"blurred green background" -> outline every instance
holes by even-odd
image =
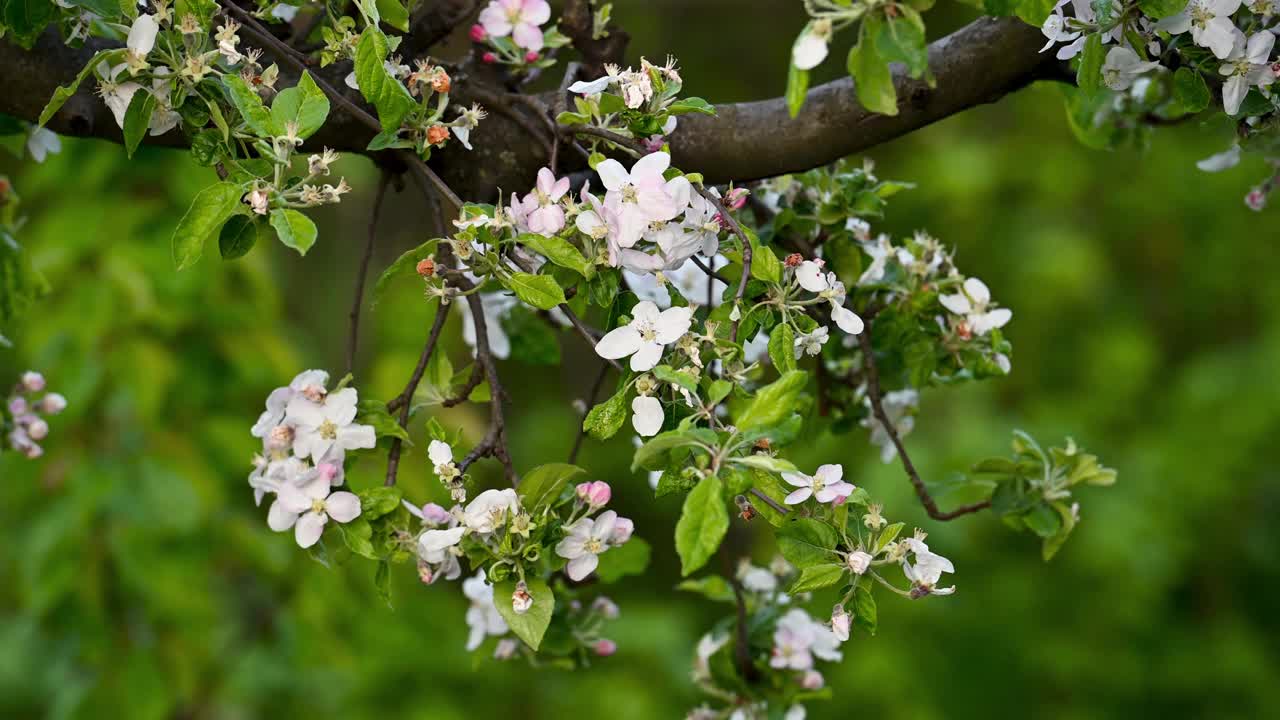
[[[852,639],[843,664],[826,672],[836,700],[810,705],[810,717],[978,718],[1278,717],[1280,537],[1276,433],[1280,428],[1280,287],[1275,212],[1250,213],[1240,199],[1264,169],[1249,164],[1219,175],[1200,174],[1192,163],[1227,146],[1229,128],[1188,126],[1161,130],[1149,151],[1087,151],[1069,134],[1058,87],[1037,86],[871,151],[882,177],[916,181],[919,189],[895,197],[880,228],[900,235],[924,227],[956,247],[959,267],[986,280],[998,301],[1012,308],[1013,373],[1003,382],[928,393],[910,446],[925,475],[938,481],[983,456],[1005,453],[1014,426],[1054,443],[1069,434],[1121,473],[1115,489],[1083,493],[1083,523],[1053,563],[1043,564],[1035,538],[1010,534],[988,515],[929,525],[897,465],[881,466],[863,433],[808,438],[798,463],[843,462],[847,477],[885,501],[887,516],[928,527],[932,546],[955,560],[957,595],[919,603],[883,596],[879,637]],[[38,462],[0,455],[0,716],[18,718],[676,718],[701,700],[688,680],[693,642],[723,611],[698,597],[672,594],[679,573],[670,540],[679,498],[652,499],[643,476],[628,474],[629,438],[587,445],[580,462],[614,486],[616,503],[657,550],[649,574],[610,590],[623,609],[612,634],[621,651],[586,672],[571,674],[471,659],[463,650],[465,600],[453,585],[422,587],[409,567],[394,578],[395,610],[376,600],[368,562],[327,570],[268,527],[245,482],[256,441],[247,434],[267,392],[306,367],[341,369],[353,264],[362,244],[376,172],[359,157],[339,164],[358,192],[321,218],[321,240],[305,261],[281,246],[263,247],[233,264],[210,258],[181,275],[172,271],[168,235],[194,193],[212,178],[180,153],[145,148],[129,163],[120,146],[70,140],[45,165],[0,161],[22,195],[29,223],[19,235],[55,288],[0,355],[0,378],[38,367],[70,400]],[[798,2],[685,2],[668,1],[617,6],[636,55],[680,57],[688,90],[719,102],[780,94],[791,37],[803,22]],[[567,332],[560,366],[507,364],[513,456],[521,468],[565,458],[576,422],[569,403],[583,394],[598,365]],[[413,364],[430,317],[416,285],[407,281],[367,316],[356,379],[363,393],[386,399],[399,391]],[[411,187],[387,204],[375,268],[423,240],[428,213]],[[420,444],[408,455],[400,477],[413,498],[435,492]],[[462,407],[439,416],[475,441],[484,432],[484,407]],[[966,20],[962,11],[944,7],[926,16],[934,37]],[[772,554],[763,526],[725,553]],[[448,325],[455,367],[466,361],[455,316]],[[352,474],[357,485],[375,482],[382,468],[368,460]],[[492,466],[481,465],[483,482],[497,482]],[[838,50],[824,72],[839,73]]]

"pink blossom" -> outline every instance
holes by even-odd
[[[479,24],[475,24],[470,29],[470,37],[473,42],[484,42],[488,37],[488,33],[483,26]]]
[[[615,524],[611,540],[613,544],[618,545],[625,544],[631,537],[634,531],[634,523],[631,519],[619,517]]]
[[[554,235],[565,227],[565,214],[558,202],[569,189],[570,181],[566,176],[557,180],[551,170],[545,167],[539,170],[534,190],[525,196],[521,203],[523,213],[527,221],[530,232],[546,235]]]
[[[593,649],[598,656],[605,657],[613,655],[617,650],[617,646],[614,641],[607,639],[602,639],[593,644]]]
[[[539,27],[550,19],[551,10],[546,0],[493,0],[480,14],[478,19],[483,29],[492,37],[505,37],[510,35],[516,46],[531,51],[537,51],[542,49],[544,41],[543,33]]]
[[[38,372],[32,371],[26,371],[21,377],[21,383],[24,389],[29,392],[41,392],[46,386],[46,381],[43,375]]]
[[[575,490],[578,498],[586,502],[593,507],[600,507],[606,505],[611,498],[611,487],[606,483],[602,481],[594,481],[589,483],[582,483],[576,486]]]
[[[533,51],[528,51],[525,55],[525,61],[528,63],[532,63],[537,61],[540,56],[537,52]]]

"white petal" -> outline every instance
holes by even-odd
[[[631,356],[630,362],[630,366],[633,371],[642,372],[650,370],[657,365],[661,358],[663,347],[661,344],[655,342],[643,343],[640,348]]]
[[[632,402],[632,422],[635,430],[641,437],[649,437],[655,435],[660,431],[664,421],[664,413],[661,403],[657,398],[645,396],[637,396]]]
[[[812,489],[807,487],[796,490],[784,498],[784,504],[791,505],[798,504],[808,499],[812,494]]]
[[[633,167],[630,175],[633,182],[638,182],[650,179],[662,180],[662,175],[670,165],[671,157],[667,153],[658,151],[641,158]]]
[[[607,359],[618,359],[632,354],[638,351],[644,343],[638,330],[628,325],[614,329],[604,336],[595,346],[595,350],[600,357]]]
[[[990,302],[990,293],[988,288],[983,281],[975,277],[972,277],[965,280],[964,285],[964,291],[973,302],[980,307],[985,305]]]
[[[277,532],[281,532],[290,529],[297,522],[298,514],[287,509],[281,501],[278,499],[270,505],[267,522],[270,529]]]
[[[320,513],[308,512],[300,517],[295,527],[295,538],[299,546],[303,548],[308,548],[315,544],[322,535],[327,516]]]
[[[944,307],[953,313],[960,315],[966,315],[972,310],[969,300],[962,294],[958,293],[949,295],[939,295],[939,301]]]
[[[147,55],[154,48],[155,40],[158,30],[158,25],[152,15],[140,14],[132,25],[127,38],[127,47],[134,52],[141,56]]]
[[[853,335],[859,335],[864,329],[864,324],[861,318],[855,313],[842,306],[832,305],[832,317],[843,332]]]
[[[809,70],[820,64],[826,57],[828,53],[828,43],[826,39],[810,32],[806,31],[797,40],[793,46],[792,61],[796,68],[802,70]]]
[[[657,341],[665,345],[673,343],[686,333],[691,325],[692,309],[687,307],[675,307],[664,310],[657,319],[655,326]]]
[[[606,75],[592,81],[579,81],[574,83],[569,87],[569,91],[574,93],[586,95],[598,94],[604,91],[616,78]]]
[[[331,494],[325,501],[325,509],[329,516],[340,523],[347,523],[359,516],[361,509],[361,504],[359,499],[354,493],[339,491]]]
[[[638,303],[634,306],[631,313],[633,326],[640,325],[654,325],[659,321],[661,314],[655,303],[646,300]]]
[[[796,278],[802,288],[810,292],[818,293],[829,288],[821,266],[816,262],[807,259],[796,268]]]
[[[591,553],[587,553],[570,560],[566,567],[567,573],[571,580],[577,581],[581,581],[593,572],[598,565],[598,556]]]
[[[619,190],[628,183],[630,178],[629,174],[621,163],[613,159],[607,159],[596,166],[596,171],[599,175],[605,187],[611,191],[615,191]]]
[[[433,465],[444,465],[452,462],[453,459],[451,447],[446,443],[438,440],[432,440],[428,448],[428,455],[430,460]]]

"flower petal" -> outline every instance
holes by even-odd
[[[325,501],[325,508],[328,515],[339,523],[347,523],[359,516],[361,511],[361,503],[359,497],[350,492],[340,491],[331,494]]]
[[[596,353],[601,357],[607,359],[618,359],[636,353],[644,343],[638,330],[630,325],[614,329],[604,336],[595,346]]]
[[[638,396],[632,400],[632,423],[635,430],[641,437],[650,437],[657,434],[661,429],[664,422],[664,413],[661,403],[657,398],[646,396]]]

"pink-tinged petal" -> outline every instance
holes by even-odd
[[[544,0],[523,0],[521,12],[521,16],[524,21],[538,25],[546,23],[551,18],[551,9],[549,3]]]
[[[311,498],[300,488],[290,483],[282,483],[277,492],[277,500],[273,505],[280,505],[281,510],[297,515],[307,511],[311,508]]]
[[[570,181],[568,177],[563,177],[556,181],[548,193],[549,196],[552,201],[557,201],[566,194],[570,187]]]
[[[549,236],[558,233],[565,225],[564,211],[559,205],[549,205],[539,208],[529,215],[529,227],[532,232]]]
[[[598,556],[591,553],[585,553],[569,561],[566,567],[566,570],[569,577],[576,582],[584,579],[594,571],[598,565]]]
[[[815,472],[815,478],[820,480],[825,484],[837,483],[842,480],[843,470],[842,466],[838,464],[825,464],[820,466]]]
[[[795,491],[786,496],[784,503],[788,505],[794,505],[806,501],[812,494],[812,489],[806,487]]]
[[[277,532],[281,532],[292,528],[297,521],[298,517],[298,513],[290,511],[284,505],[279,498],[270,505],[267,522],[270,529]]]
[[[667,153],[659,151],[647,155],[636,162],[631,171],[630,176],[632,182],[638,185],[645,182],[666,183],[662,176],[670,165],[671,157]]]
[[[595,350],[600,357],[607,359],[618,359],[632,354],[638,351],[644,343],[638,330],[628,325],[614,329],[604,336],[595,346]]]
[[[642,345],[638,351],[631,356],[630,363],[630,368],[636,372],[644,372],[650,370],[657,365],[661,358],[663,347],[662,345],[654,342],[649,342]]]
[[[631,203],[626,203],[617,209],[617,224],[616,243],[623,248],[631,248],[642,238],[649,225],[650,219],[638,205]]]
[[[596,171],[606,189],[611,191],[615,191],[619,190],[629,182],[629,174],[621,163],[613,159],[607,159],[596,166]]]
[[[577,229],[587,235],[593,236],[598,229],[604,226],[604,223],[598,214],[593,211],[587,211],[578,215],[575,221]]]
[[[331,494],[325,501],[325,509],[329,516],[340,523],[347,523],[359,516],[361,509],[360,499],[353,493],[341,491]]]
[[[512,37],[514,42],[517,46],[529,51],[538,52],[544,47],[544,36],[542,31],[535,25],[527,23],[520,23],[515,26]]]
[[[478,20],[488,34],[497,37],[503,37],[511,33],[513,28],[505,11],[499,6],[491,4],[480,13]]]
[[[296,395],[287,403],[286,418],[292,424],[313,427],[317,427],[323,423],[326,418],[323,407],[300,395]]]
[[[316,543],[322,535],[327,516],[320,513],[308,512],[300,517],[295,527],[295,538],[299,546],[305,549],[310,547]]]
[[[549,194],[556,181],[554,175],[549,168],[543,167],[538,171],[536,183],[536,187],[545,194]]]
[[[637,205],[650,221],[666,221],[674,219],[682,210],[668,193],[664,186],[648,189],[641,189],[637,194]]]
[[[617,518],[617,513],[611,509],[602,513],[595,519],[591,533],[591,538],[606,542],[611,538]]]
[[[783,472],[781,476],[785,482],[796,487],[811,487],[812,483],[812,478],[802,473]]]

